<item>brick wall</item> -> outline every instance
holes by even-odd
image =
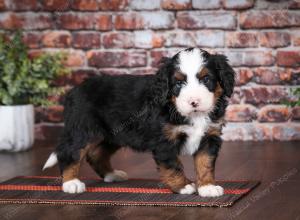
[[[300,82],[300,0],[294,0],[150,0],[114,0],[110,1],[98,0],[0,0],[0,29],[8,34],[13,29],[20,28],[25,31],[24,40],[31,49],[32,55],[38,54],[42,51],[53,51],[62,50],[67,52],[68,58],[66,64],[74,70],[72,76],[59,80],[58,84],[69,87],[82,81],[85,77],[100,73],[115,74],[150,74],[155,72],[158,61],[163,55],[172,55],[182,48],[196,46],[212,51],[226,54],[238,73],[237,84],[226,118],[230,122],[224,131],[224,139],[229,140],[283,140],[300,139],[300,108],[289,109],[281,103],[286,99],[293,99],[289,92],[289,88],[299,86]],[[54,106],[47,109],[36,108],[37,132],[37,138],[56,138],[62,126],[62,106]]]

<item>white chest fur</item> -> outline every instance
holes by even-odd
[[[187,139],[181,151],[181,154],[186,154],[190,155],[194,154],[197,150],[199,146],[201,140],[205,133],[208,129],[210,121],[209,117],[207,116],[200,116],[193,118],[190,125],[186,125],[182,126],[180,130],[186,134],[187,134]]]

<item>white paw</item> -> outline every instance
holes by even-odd
[[[205,185],[198,188],[198,192],[200,196],[205,197],[213,197],[222,196],[224,194],[224,190],[221,186],[209,184],[210,185]]]
[[[70,193],[72,194],[77,193],[81,193],[85,191],[86,190],[85,185],[85,184],[78,179],[74,179],[63,183],[63,186],[62,187],[64,192],[66,193]]]
[[[196,192],[196,188],[194,183],[189,184],[185,185],[185,187],[179,190],[179,193],[182,194],[189,194],[189,195],[194,193]]]
[[[127,173],[121,170],[113,170],[115,171],[106,174],[104,178],[104,182],[116,182],[128,180],[128,178]]]

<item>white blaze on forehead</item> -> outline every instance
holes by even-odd
[[[204,65],[204,58],[203,58],[201,50],[197,48],[187,51],[181,51],[179,54],[179,67],[181,72],[189,76],[193,77],[197,76],[196,75]]]

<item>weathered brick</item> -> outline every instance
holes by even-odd
[[[71,8],[71,1],[61,0],[42,0],[43,9],[49,11],[63,11],[67,10]]]
[[[227,121],[236,122],[250,122],[256,119],[256,114],[257,110],[254,106],[246,104],[242,104],[238,105],[229,105],[227,108],[225,118]]]
[[[173,27],[174,19],[174,14],[170,12],[160,12],[158,17],[156,12],[127,12],[129,13],[125,13],[116,15],[115,22],[115,28],[119,30],[123,30],[144,29],[168,29]]]
[[[111,1],[103,0],[99,0],[99,9],[102,10],[110,10],[114,11],[121,10],[126,10],[128,7],[128,0],[109,0]]]
[[[283,66],[298,67],[300,66],[300,51],[294,50],[296,51],[278,51],[277,54],[277,62],[279,66]]]
[[[287,88],[283,86],[255,86],[253,87],[247,86],[241,88],[243,97],[246,103],[254,104],[254,105],[258,104],[279,103],[283,101],[285,101],[288,96]]]
[[[85,62],[85,53],[79,50],[75,50],[71,49],[72,50],[61,51],[64,52],[67,54],[67,58],[65,62],[65,65],[69,67],[80,67],[84,66]]]
[[[38,9],[38,0],[6,0],[4,1],[3,1],[5,5],[5,8],[9,10],[18,11],[34,11]]]
[[[134,46],[134,41],[133,43],[134,35],[131,33],[127,33],[122,32],[124,33],[109,33],[103,34],[103,46],[106,48],[130,48]]]
[[[291,0],[288,7],[290,9],[300,9],[300,1],[298,0]]]
[[[194,37],[194,34],[190,32],[181,32],[177,31],[175,32],[171,32],[167,34],[165,38],[166,38],[165,46],[168,47],[192,47],[196,45]]]
[[[120,75],[129,74],[128,69],[127,67],[127,69],[115,68],[101,68],[100,70],[99,68],[99,72],[100,74],[113,75]]]
[[[103,14],[99,13],[94,16],[95,22],[95,29],[97,30],[106,31],[111,30],[113,25],[112,22],[112,15],[108,14]]]
[[[274,126],[272,129],[273,135],[273,139],[275,140],[279,140],[283,141],[284,140],[288,141],[293,140],[299,140],[300,138],[300,124],[298,123],[282,123],[282,124]]]
[[[262,107],[258,112],[258,121],[263,122],[284,122],[288,120],[290,116],[290,112],[288,107],[280,105],[269,105]]]
[[[62,122],[63,114],[63,106],[57,105],[53,106],[51,106],[46,108],[42,108],[41,112],[40,113],[41,121],[44,122]]]
[[[232,95],[231,96],[230,100],[229,98],[229,103],[232,104],[240,104],[241,102],[242,95],[241,92],[241,88],[239,87],[235,87]]]
[[[42,37],[40,33],[38,32],[27,32],[29,33],[24,33],[23,36],[23,41],[28,47],[32,49],[39,48],[40,48],[41,44],[41,41]]]
[[[177,15],[178,28],[189,29],[207,28],[226,29],[235,29],[237,23],[236,18],[233,13],[229,12],[205,12],[196,11],[192,11],[188,12],[178,12]]]
[[[154,67],[158,67],[162,58],[165,57],[170,57],[174,55],[178,52],[178,50],[174,50],[170,49],[171,50],[158,50],[160,51],[153,50],[150,52],[151,60],[151,66]]]
[[[98,4],[97,0],[73,0],[72,4],[72,8],[76,10],[89,11],[94,11],[98,10]]]
[[[300,121],[300,106],[297,106],[292,109],[292,115],[291,113],[292,120],[296,121]]]
[[[192,0],[192,7],[196,9],[217,9],[221,8],[221,0]]]
[[[291,27],[296,27],[300,26],[300,14],[296,12],[284,10],[273,10],[269,11],[255,11],[243,12],[240,16],[240,27],[245,29],[254,28],[270,28]]]
[[[297,31],[292,33],[293,43],[294,46],[300,46],[300,31]]]
[[[248,67],[255,66],[270,66],[274,64],[275,60],[271,52],[267,51],[246,51],[242,52],[238,51],[229,51],[225,52],[225,54],[228,58],[230,62],[231,65],[236,66],[250,66]]]
[[[135,31],[134,34],[134,44],[136,48],[158,48],[163,46],[165,41],[165,39],[162,34],[158,34],[151,31]]]
[[[192,6],[191,0],[162,0],[161,6],[163,9],[172,10],[183,10],[190,9]]]
[[[254,76],[255,74],[254,81],[260,84],[274,85],[279,84],[281,83],[281,79],[277,70],[278,69],[270,68],[258,68],[254,70]]]
[[[209,47],[213,48],[220,47],[224,47],[224,33],[223,31],[207,30],[202,30],[204,31],[199,31],[195,32],[195,41],[197,46],[202,47]]]
[[[242,68],[235,72],[237,73],[236,78],[236,85],[238,86],[246,84],[251,81],[251,80],[253,76],[254,75],[252,70],[247,68]]]
[[[227,9],[248,9],[253,7],[254,5],[254,0],[227,0],[223,1],[224,8]]]
[[[57,140],[60,138],[63,131],[63,124],[61,123],[54,123],[56,124],[50,123],[42,123],[35,125],[35,138],[38,140]]]
[[[105,67],[139,67],[146,66],[147,62],[147,59],[146,52],[137,51],[127,52],[121,52],[101,51],[90,51],[87,53],[88,61],[89,65],[95,67],[100,67],[98,68]]]
[[[74,34],[73,32],[73,37],[72,44],[74,48],[80,48],[84,49],[95,48],[99,48],[101,44],[100,35],[98,32],[75,32]]]
[[[61,13],[63,14],[59,14],[57,18],[58,26],[59,28],[72,30],[83,29],[93,29],[94,27],[94,17],[92,13]]]
[[[242,32],[227,32],[226,35],[226,43],[227,47],[240,48],[253,47],[257,47],[258,45],[257,35],[256,33]]]
[[[160,0],[143,1],[139,0],[131,0],[130,3],[130,8],[134,10],[152,10],[159,9],[160,7]]]
[[[0,11],[2,11],[6,9],[5,2],[5,0],[0,0]]]
[[[147,68],[139,68],[131,69],[130,74],[135,75],[152,75],[156,73],[157,69],[155,68],[151,68],[145,67]]]
[[[269,126],[264,124],[252,123],[228,123],[224,128],[222,138],[227,141],[237,141],[235,140],[253,141],[272,140],[272,127]]]
[[[22,13],[13,13],[7,12],[9,13],[3,13],[0,17],[0,28],[7,29],[14,29],[33,30],[37,29],[39,30],[51,28],[55,25],[54,24],[51,18],[51,15],[47,13],[34,13],[30,12]]]
[[[259,36],[260,45],[264,47],[276,48],[281,47],[285,47],[289,45],[290,45],[291,41],[290,35],[288,33],[284,32],[261,32],[260,31]]]
[[[71,34],[67,31],[47,31],[43,33],[42,42],[43,46],[48,47],[55,47],[59,48],[68,47],[71,45]]]

